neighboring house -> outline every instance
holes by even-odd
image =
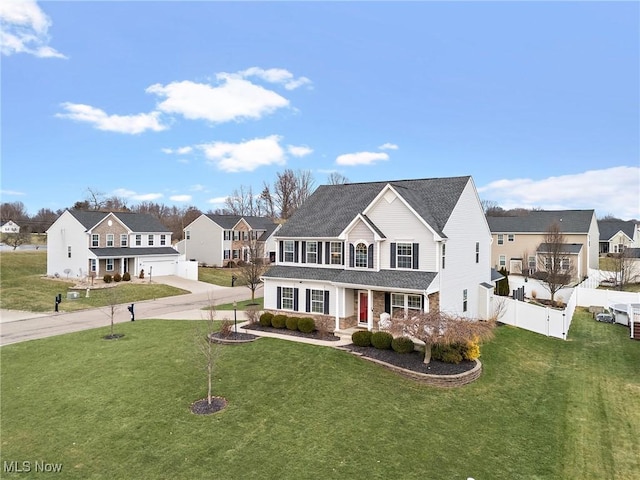
[[[335,328],[342,329],[357,326],[374,329],[382,316],[414,311],[444,311],[473,318],[488,318],[494,286],[490,261],[491,236],[472,177],[465,177],[425,179],[320,186],[276,233],[278,248],[276,265],[271,267],[264,276],[264,305],[266,310],[307,315],[328,315],[335,320]]]
[[[0,233],[7,234],[19,233],[20,231],[20,226],[11,220],[10,220],[3,223],[0,228]]]
[[[576,274],[575,280],[587,276],[590,269],[599,269],[599,237],[598,224],[594,210],[571,210],[553,211],[535,210],[519,216],[489,216],[487,219],[493,239],[491,251],[491,264],[497,271],[504,267],[511,274],[533,275],[543,262],[547,248],[545,244],[545,235],[552,223],[557,223],[564,237],[565,244],[563,261],[566,261],[567,268],[574,267]]]
[[[200,264],[215,266],[226,266],[229,262],[248,261],[250,257],[250,243],[255,241],[259,242],[264,259],[275,258],[275,242],[273,235],[278,226],[273,220],[265,217],[229,215],[202,214],[192,222],[184,228],[184,244],[180,246],[187,259],[196,261]]]
[[[604,255],[611,253],[620,253],[626,248],[640,248],[640,225],[634,221],[612,220],[598,220],[598,225],[600,236],[599,252]]]
[[[171,231],[164,226],[154,217],[148,214],[117,212],[109,212],[66,210],[51,226],[47,231],[47,276],[70,275],[81,278],[91,274],[101,277],[105,274],[111,274],[129,272],[131,276],[138,276],[143,269],[146,275],[175,275],[179,254],[171,245]]]

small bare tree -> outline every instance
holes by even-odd
[[[536,276],[550,293],[551,297],[551,304],[555,306],[555,296],[558,291],[571,284],[576,274],[576,268],[571,259],[565,237],[558,222],[553,222],[548,228],[544,235],[544,241],[538,248],[538,255],[537,259],[538,271]]]
[[[431,360],[431,353],[433,345],[448,345],[490,339],[493,335],[495,321],[485,321],[467,318],[442,312],[423,312],[416,314],[394,316],[388,329],[392,334],[413,337],[425,343],[425,352],[424,363],[428,364]]]
[[[106,297],[107,303],[106,308],[105,306],[106,314],[110,320],[110,334],[104,337],[106,339],[114,339],[122,337],[124,335],[114,333],[114,328],[115,318],[116,314],[120,307],[119,302],[120,298],[119,293],[117,287],[109,287],[104,289],[104,293]]]
[[[211,406],[213,397],[213,376],[216,363],[222,353],[222,345],[212,340],[212,336],[215,332],[216,310],[212,300],[209,298],[209,306],[207,310],[205,321],[203,326],[197,327],[195,337],[195,343],[204,361],[204,368],[206,372],[207,382],[207,404]]]
[[[241,264],[239,268],[239,277],[251,291],[251,300],[255,300],[255,292],[262,282],[261,276],[266,272],[268,266],[263,255],[264,249],[264,242],[261,242],[256,239],[252,239],[244,242],[244,247],[248,249],[248,253],[249,257],[247,261]]]
[[[20,245],[26,244],[30,241],[31,237],[30,232],[20,230],[22,231],[15,233],[8,233],[2,234],[2,243],[3,243],[11,247],[15,251]]]
[[[611,264],[615,273],[616,284],[620,290],[624,290],[628,285],[640,282],[640,259],[635,257],[634,253],[638,249],[627,248],[623,248],[622,251],[616,254],[611,254]]]

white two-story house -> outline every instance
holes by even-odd
[[[171,231],[153,216],[139,213],[66,210],[56,220],[47,231],[47,276],[67,276],[73,278],[82,278],[93,275],[101,277],[105,274],[128,273],[132,276],[138,276],[143,269],[146,275],[174,275],[180,255],[171,245]]]
[[[275,256],[275,241],[273,235],[279,225],[269,218],[253,216],[202,214],[184,228],[184,236],[183,247],[186,258],[210,266],[226,266],[230,262],[249,261],[252,241],[260,247],[256,249],[267,262]]]
[[[278,249],[276,263],[264,276],[264,305],[266,310],[291,314],[328,315],[335,319],[335,329],[356,327],[375,329],[382,315],[416,311],[443,311],[471,318],[489,318],[490,298],[493,293],[495,274],[491,268],[491,235],[472,177],[460,177],[424,179],[320,186],[276,234]]]

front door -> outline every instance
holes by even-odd
[[[361,324],[368,324],[368,292],[359,292],[358,296],[359,300],[358,305],[359,305],[358,312],[358,322]]]

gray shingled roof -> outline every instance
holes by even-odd
[[[221,227],[228,230],[233,228],[242,218],[250,225],[250,227],[255,230],[266,230],[271,228],[275,228],[273,220],[266,217],[251,216],[231,215],[225,215],[207,214],[206,216]]]
[[[99,258],[126,257],[133,257],[163,255],[179,255],[179,252],[171,247],[139,247],[135,248],[121,247],[115,247],[113,248],[90,248],[89,250]]]
[[[489,227],[492,233],[543,233],[547,231],[550,225],[556,222],[560,225],[560,231],[566,234],[573,233],[588,233],[595,210],[560,210],[558,211],[532,211],[527,214],[516,216],[487,216]]]
[[[393,289],[407,289],[421,291],[426,290],[437,275],[433,272],[389,270],[374,271],[354,270],[347,270],[324,268],[281,266],[277,265],[270,268],[263,276],[269,278],[294,279],[329,282],[353,285],[359,285]]]
[[[598,220],[598,226],[601,241],[607,241],[614,237],[617,233],[621,231],[627,235],[630,239],[634,239],[634,232],[636,228],[636,224],[634,221],[612,220]]]
[[[576,254],[580,253],[582,249],[583,245],[576,243],[572,243],[570,244],[562,244],[562,247],[559,253]],[[549,253],[549,248],[547,243],[542,243],[538,246],[537,251],[539,253]],[[555,245],[552,245],[552,250],[556,249]]]
[[[307,237],[336,238],[355,217],[365,209],[387,184],[391,184],[396,190],[437,233],[441,234],[462,192],[470,180],[470,176],[457,177],[361,183],[350,183],[339,185],[321,185],[313,193],[284,225],[278,233],[279,237]]]
[[[134,232],[155,233],[170,233],[172,232],[155,217],[149,214],[128,212],[112,212],[127,228]],[[94,227],[110,214],[109,212],[72,210],[68,210],[87,230]]]

